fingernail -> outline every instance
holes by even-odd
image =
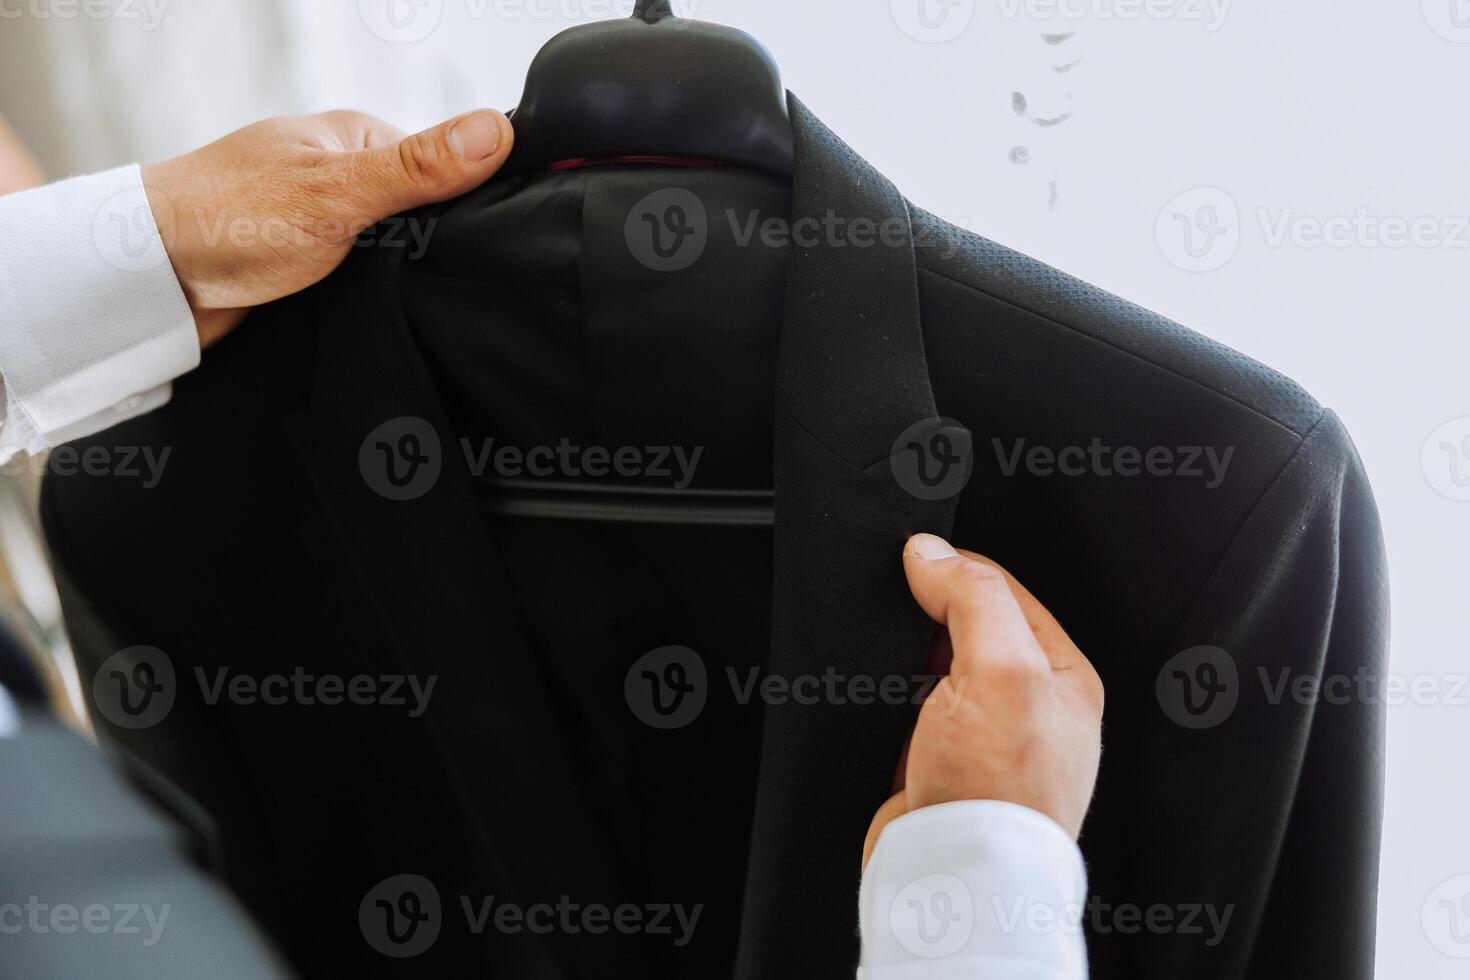
[[[932,534],[922,533],[912,536],[909,545],[914,555],[920,559],[929,560],[941,560],[956,557],[958,552],[944,539]]]
[[[455,153],[468,162],[475,163],[483,161],[495,152],[501,142],[501,130],[498,114],[490,110],[480,110],[466,116],[453,126],[448,135],[448,142]]]

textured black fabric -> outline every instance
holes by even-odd
[[[1108,697],[1102,778],[1082,841],[1097,903],[1118,912],[1088,918],[1095,977],[1370,976],[1381,790],[1381,710],[1369,699],[1317,703],[1274,697],[1259,673],[1313,679],[1381,670],[1387,631],[1381,536],[1362,468],[1340,423],[1288,380],[1181,327],[908,207],[896,190],[792,100],[798,149],[789,216],[846,225],[786,249],[734,248],[720,207],[774,209],[786,200],[764,177],[623,167],[497,182],[418,218],[439,220],[428,255],[364,248],[322,286],[259,312],[178,385],[171,405],[87,442],[172,447],[168,469],[155,489],[84,475],[48,479],[42,502],[86,681],[111,652],[133,642],[164,648],[179,669],[435,674],[439,682],[423,718],[377,707],[209,705],[186,683],[168,720],[144,732],[110,730],[195,794],[220,823],[234,880],[308,975],[443,975],[476,969],[510,977],[842,977],[857,961],[855,892],[863,830],[888,791],[913,709],[902,704],[714,702],[697,724],[671,734],[630,725],[623,677],[642,653],[667,644],[702,645],[715,693],[726,666],[762,666],[771,675],[907,676],[924,671],[929,627],[908,596],[897,557],[908,533],[936,530],[1007,565],[1055,614],[1102,674]],[[525,442],[707,439],[718,486],[775,481],[775,534],[752,529],[621,528],[495,516],[456,441],[465,435]],[[523,901],[704,903],[692,943],[676,948],[667,937],[468,930],[458,895]],[[653,277],[618,248],[619,222],[642,196],[675,186],[708,200],[711,261]],[[445,908],[439,940],[413,959],[386,959],[363,942],[357,904],[380,880],[409,872],[432,880]],[[929,502],[899,483],[890,455],[901,432],[935,415],[959,421],[973,436],[973,474],[958,497]],[[421,497],[394,501],[375,491],[358,460],[369,433],[396,417],[422,418],[441,443],[442,474]],[[1153,477],[1011,465],[1016,449],[1094,446],[1230,450],[1223,472]],[[1169,716],[1155,686],[1174,655],[1203,645],[1223,649],[1235,671],[1235,710],[1213,727],[1189,728]],[[1180,920],[1205,904],[1231,917],[1223,932],[1129,927],[1158,905]],[[857,220],[902,229],[898,241],[853,245]]]

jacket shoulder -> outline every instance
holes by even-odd
[[[1173,321],[1014,250],[945,221],[911,204],[920,279],[935,276],[973,294],[975,302],[1030,314],[1076,336],[1079,343],[1101,343],[1218,393],[1302,437],[1323,417],[1324,408],[1293,380],[1244,355]]]

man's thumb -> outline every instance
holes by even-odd
[[[360,192],[377,218],[457,197],[484,182],[502,166],[513,145],[513,129],[504,114],[484,108],[458,117],[430,129],[392,142],[359,151],[354,170],[365,178]]]

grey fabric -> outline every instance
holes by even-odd
[[[256,980],[288,977],[287,970],[226,888],[196,862],[200,842],[172,816],[161,810],[101,752],[35,705],[24,711],[19,732],[0,739],[0,974],[31,980],[72,980],[104,977],[119,980],[153,980],[204,976]]]

